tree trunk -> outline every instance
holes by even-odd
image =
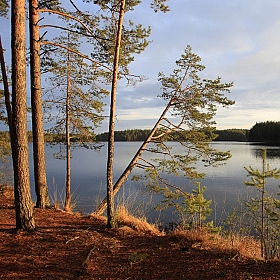
[[[112,84],[111,91],[110,119],[109,124],[109,133],[108,148],[107,171],[107,206],[108,204],[107,213],[107,227],[112,229],[113,225],[114,203],[113,180],[113,174],[114,152],[114,136],[115,122],[116,100],[117,83],[118,75],[118,68],[120,48],[122,29],[122,25],[124,16],[125,0],[122,0],[120,6],[121,4],[119,15],[117,34],[116,38],[115,53]]]
[[[12,3],[12,15],[11,19],[12,29],[12,38],[11,42],[12,52],[12,110],[13,114],[12,121],[13,134],[14,138],[13,144],[14,184],[16,223],[16,228],[31,231],[35,229],[35,221],[33,215],[33,210],[30,192],[29,166],[28,161],[28,150],[27,127],[27,118],[26,114],[27,110],[26,99],[26,57],[25,10],[25,1],[21,0],[14,0]]]
[[[265,174],[266,168],[265,170],[266,162],[266,149],[263,149],[262,152],[262,177],[261,198],[261,247],[262,257],[265,259],[267,259],[267,252],[265,236],[265,207],[264,203],[265,195]]]
[[[143,143],[127,167],[113,187],[113,195],[115,196],[116,194],[122,186],[124,182],[128,177],[137,163],[139,159],[149,143],[150,143],[162,120],[163,120],[171,105],[173,101],[173,97],[171,99],[162,113],[156,124],[154,126],[147,138]],[[94,213],[98,215],[102,215],[106,209],[107,207],[107,198],[108,197],[104,198],[96,209]]]
[[[35,188],[37,199],[36,207],[43,208],[50,206],[50,202],[49,198],[46,174],[45,152],[44,145],[44,131],[43,118],[42,105],[41,82],[40,59],[40,29],[38,23],[39,19],[38,4],[38,0],[29,0],[29,18],[30,40],[30,65],[31,87],[32,120],[33,140],[33,147],[34,169]]]
[[[12,139],[11,135],[12,129],[12,113],[10,99],[10,95],[8,81],[5,64],[4,53],[1,39],[1,35],[0,38],[0,59],[2,75],[4,88],[4,92],[5,104],[7,112],[7,119],[10,132],[10,138]]]
[[[112,194],[112,196],[115,196],[116,194],[122,186],[124,182],[128,177],[132,171],[135,166],[136,166],[139,159],[149,143],[150,143],[155,133],[175,100],[180,98],[180,97],[183,93],[183,91],[180,92],[180,88],[187,75],[187,70],[177,89],[172,96],[169,101],[158,120],[151,131],[147,138],[138,150],[137,152],[127,167],[113,187]],[[105,197],[101,202],[94,212],[94,213],[98,215],[102,215],[106,209],[108,205],[108,197]],[[108,196],[108,192],[107,195]]]
[[[4,89],[4,93],[5,105],[7,113],[7,123],[8,121],[10,139],[12,155],[12,159],[16,158],[15,157],[15,152],[14,148],[15,146],[14,142],[15,140],[13,134],[12,115],[12,110],[10,98],[10,93],[9,88],[8,81],[5,64],[4,53],[2,45],[1,36],[0,37],[0,57],[2,74]],[[13,160],[13,165],[15,171],[16,168]]]
[[[66,183],[65,204],[64,209],[67,213],[71,211],[71,176],[70,178],[71,172],[71,164],[70,166],[71,160],[71,152],[70,131],[69,133],[70,127],[70,99],[71,89],[70,64],[70,52],[68,49],[67,59],[67,86],[66,107]],[[70,43],[69,32],[68,34],[68,48]]]

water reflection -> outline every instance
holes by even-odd
[[[247,173],[243,166],[251,166],[256,169],[261,167],[262,148],[267,148],[267,158],[271,168],[279,168],[280,164],[280,147],[276,147],[235,142],[216,142],[212,145],[217,149],[223,151],[231,150],[232,156],[226,164],[216,168],[210,167],[205,168],[203,164],[198,164],[197,168],[206,174],[205,180],[201,180],[201,186],[206,186],[205,198],[214,200],[211,207],[216,209],[213,213],[213,217],[219,217],[224,210],[229,211],[239,202],[240,198],[245,198],[247,190],[244,183],[247,178]],[[106,175],[107,147],[106,143],[100,152],[80,148],[74,149],[71,167],[72,188],[74,195],[77,199],[76,210],[85,213],[93,212],[97,198],[102,199],[106,194]],[[52,147],[46,146],[47,175],[48,183],[50,190],[51,197],[56,189],[63,200],[63,196],[65,185],[65,161],[54,159],[52,154],[57,151],[58,147]],[[140,142],[116,142],[115,148],[114,181],[116,181],[128,164],[141,144]],[[147,194],[141,182],[135,182],[130,180],[132,176],[130,176],[120,191],[119,199],[137,198],[134,203],[144,210],[144,207],[150,199],[151,194]],[[149,203],[149,221],[153,221],[157,218],[170,222],[176,222],[178,217],[174,214],[172,209],[166,212],[157,212],[152,210],[156,203],[160,203],[162,198],[160,196],[153,194],[153,203]],[[184,187],[185,190],[189,192],[196,187],[193,183],[183,177],[170,176],[168,179],[174,184]],[[272,181],[269,185],[270,191],[275,193],[279,192],[278,186],[280,182]],[[30,170],[33,196],[35,200],[33,171]],[[30,166],[32,169],[32,150],[30,147]],[[174,143],[174,149],[180,152],[180,147]]]
[[[268,146],[267,148],[266,146],[267,152],[267,159],[280,159],[280,147],[272,147]],[[262,149],[252,149],[252,153],[254,154],[256,158],[258,158],[262,159]]]

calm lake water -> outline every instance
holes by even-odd
[[[262,148],[267,148],[267,160],[271,168],[280,168],[280,147],[266,147],[262,145],[258,145],[240,142],[214,142],[213,146],[219,150],[224,151],[231,150],[232,157],[225,165],[214,168],[212,167],[205,168],[202,164],[198,165],[198,170],[206,173],[206,178],[201,181],[201,186],[206,186],[205,197],[213,200],[211,207],[213,208],[212,219],[218,220],[223,212],[231,210],[234,206],[238,204],[238,200],[244,200],[248,192],[244,182],[247,178],[247,173],[243,166],[261,169],[262,163]],[[72,153],[73,157],[71,161],[71,186],[76,205],[75,210],[86,214],[92,212],[95,208],[97,202],[105,197],[106,193],[106,175],[107,147],[105,143],[100,152],[83,148],[75,148]],[[161,196],[147,193],[141,183],[132,181],[128,179],[119,193],[117,200],[119,202],[125,200],[135,209],[139,211],[144,211],[149,221],[153,222],[158,219],[164,222],[177,222],[178,218],[172,209],[162,212],[153,210],[154,206],[161,201]],[[49,192],[52,199],[56,196],[63,201],[64,192],[66,163],[64,160],[54,159],[53,154],[59,151],[59,145],[52,147],[46,145],[47,178],[49,187]],[[115,142],[114,182],[118,179],[138,149],[141,144],[140,142]],[[195,185],[182,177],[171,178],[171,183],[184,187],[185,191],[190,191],[195,188]],[[279,190],[279,181],[271,180],[267,186],[270,191],[276,194]],[[32,166],[32,146],[30,146],[30,166]],[[173,149],[180,149],[179,144],[172,143]],[[31,171],[31,185],[34,186],[34,179]],[[32,186],[32,195],[35,199],[34,191]],[[133,172],[137,174],[137,169]]]

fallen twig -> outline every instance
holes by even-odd
[[[77,274],[79,275],[77,276],[79,276],[83,275],[85,266],[89,259],[91,255],[95,248],[94,246],[93,248],[91,248],[82,264],[82,268],[79,270]]]
[[[72,241],[77,239],[81,237],[79,236],[77,236],[73,238],[67,241],[66,240],[66,244],[67,244]]]

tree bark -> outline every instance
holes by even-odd
[[[117,83],[118,75],[118,69],[120,48],[122,29],[122,25],[124,16],[125,0],[122,0],[120,4],[120,8],[117,33],[115,49],[115,54],[113,71],[113,75],[111,91],[110,119],[109,124],[109,132],[108,149],[107,172],[107,206],[108,204],[107,211],[107,227],[112,229],[113,225],[114,203],[113,180],[113,174],[114,152],[114,136],[115,122],[116,100]]]
[[[71,68],[70,61],[70,52],[68,49],[67,53],[67,86],[66,107],[66,184],[65,201],[64,211],[69,212],[71,211],[71,164],[71,155],[70,128],[70,101],[71,87],[70,66]],[[68,48],[70,43],[69,32],[68,34]]]
[[[0,38],[0,59],[2,75],[4,88],[4,92],[5,104],[7,112],[7,119],[10,132],[10,138],[12,139],[11,135],[12,127],[12,112],[10,99],[10,95],[8,81],[5,64],[4,53],[1,39],[1,35]]]
[[[30,40],[30,65],[31,87],[32,120],[33,142],[34,175],[35,183],[35,188],[37,199],[36,207],[43,208],[50,206],[50,203],[46,175],[45,150],[44,145],[44,131],[43,118],[42,105],[41,82],[40,59],[40,29],[38,24],[39,18],[38,4],[38,0],[29,0],[29,18]]]
[[[35,219],[34,221],[32,202],[30,192],[29,165],[28,160],[27,118],[26,113],[27,112],[26,97],[26,56],[25,9],[25,1],[21,0],[12,0],[12,15],[11,19],[12,29],[11,41],[12,53],[12,110],[13,114],[12,121],[13,134],[14,138],[13,144],[14,184],[16,223],[16,228],[31,231],[35,229]]]

